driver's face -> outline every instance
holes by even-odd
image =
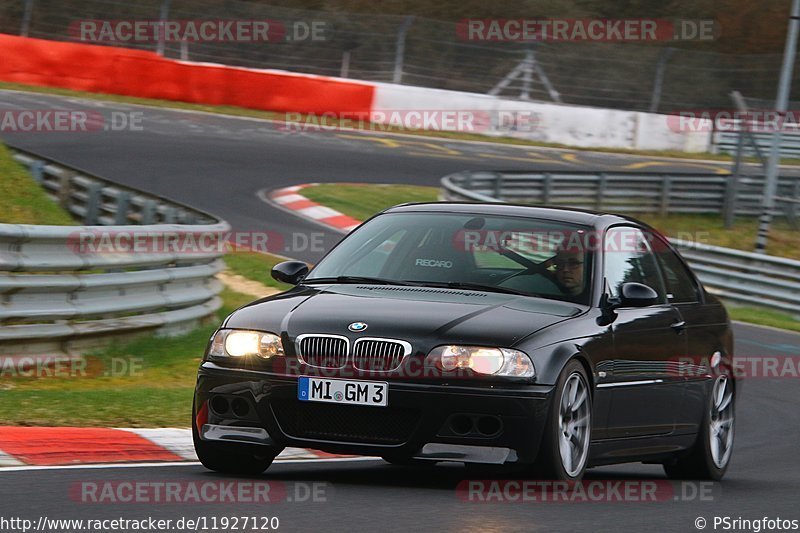
[[[572,295],[577,295],[584,291],[584,255],[581,253],[559,253],[556,257],[554,262],[556,267],[556,278],[558,282],[565,291]]]

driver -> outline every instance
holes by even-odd
[[[554,280],[561,291],[572,300],[579,300],[583,295],[585,288],[585,278],[584,271],[585,255],[582,251],[568,250],[560,250],[552,260],[551,260],[555,270]]]

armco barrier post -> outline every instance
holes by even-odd
[[[103,187],[101,183],[92,183],[88,185],[86,192],[87,194],[84,219],[84,224],[89,225],[97,225],[100,208],[101,198],[100,198]]]
[[[494,197],[502,200],[502,187],[504,182],[502,174],[498,173],[494,177],[495,181],[494,186]]]
[[[542,203],[545,205],[549,205],[552,192],[552,173],[544,173],[544,180],[542,196]]]
[[[43,175],[44,169],[44,163],[41,161],[35,160],[37,161],[33,161],[29,168],[31,174],[33,178],[37,183],[41,185],[44,179]]]
[[[660,216],[665,216],[669,214],[670,204],[670,198],[672,190],[672,183],[671,176],[664,174],[662,177],[662,183],[661,200],[659,212]]]
[[[605,173],[600,173],[597,185],[595,207],[596,211],[601,211],[603,208],[603,200],[606,191],[607,177]]]
[[[117,196],[115,219],[115,223],[119,225],[127,224],[128,214],[131,196],[129,192],[125,191],[120,191]]]

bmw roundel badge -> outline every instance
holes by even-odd
[[[350,324],[349,323],[348,329],[351,331],[356,332],[360,332],[366,330],[368,326],[365,322],[354,322]]]

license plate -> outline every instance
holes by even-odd
[[[298,399],[302,401],[312,401],[332,403],[375,406],[384,407],[388,405],[388,383],[384,382],[364,381],[354,381],[335,379],[327,379],[307,377],[298,377]]]

